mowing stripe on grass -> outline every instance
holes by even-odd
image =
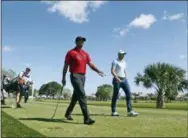
[[[41,134],[35,130],[34,130],[23,124],[14,118],[10,116],[3,111],[2,112],[2,137],[45,137],[45,136]]]
[[[44,102],[42,103],[32,101],[22,105],[26,108],[24,109],[17,109],[7,108],[3,109],[4,112],[12,116],[17,119],[25,125],[35,130],[48,137],[146,137],[150,136],[161,137],[175,137],[186,136],[187,129],[186,128],[187,116],[186,111],[178,110],[158,110],[154,109],[138,108],[134,110],[141,114],[137,117],[127,117],[125,108],[118,108],[119,117],[111,117],[110,107],[104,106],[90,106],[89,109],[91,117],[96,120],[95,124],[91,126],[83,125],[83,116],[81,111],[79,105],[75,106],[73,113],[74,121],[68,121],[64,118],[64,114],[67,108],[68,104],[61,103],[58,108],[55,119],[50,119],[50,118],[54,111],[55,103]]]
[[[176,103],[167,103],[165,104],[166,108],[164,109],[175,110],[188,110],[188,102],[181,102],[183,103],[178,102]],[[133,108],[151,108],[156,109],[156,103],[132,103]],[[111,103],[111,101],[105,101],[107,102],[101,101],[88,101],[87,103],[88,105],[97,106],[106,106],[110,107]],[[119,100],[117,104],[117,107],[125,107],[126,105],[124,100]],[[41,102],[55,103],[58,101],[54,100],[43,100],[39,99],[41,100],[36,100],[34,101]],[[59,103],[63,103],[67,104],[71,101],[65,100],[60,100]]]

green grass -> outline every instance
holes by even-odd
[[[89,137],[116,137],[126,137],[131,136],[136,137],[143,136],[141,137],[156,136],[169,137],[173,136],[178,137],[183,136],[187,136],[187,111],[183,110],[154,109],[148,108],[135,108],[133,109],[141,114],[137,117],[126,117],[126,107],[118,107],[119,117],[110,117],[110,106],[95,106],[89,105],[88,108],[90,112],[92,118],[96,120],[95,124],[91,126],[83,125],[83,117],[80,110],[79,106],[77,105],[74,110],[72,115],[74,119],[73,121],[68,121],[64,119],[64,114],[68,105],[64,103],[60,103],[54,120],[50,119],[54,111],[55,103],[30,101],[26,104],[22,104],[25,109],[17,109],[5,108],[2,110],[11,115],[25,125],[33,129],[46,136],[51,137]]]
[[[2,112],[2,137],[43,137],[45,136],[41,134],[35,130],[32,129],[21,123],[17,120],[12,117],[6,113],[4,112]]]
[[[175,101],[175,102],[170,103],[166,103],[165,106],[167,107],[165,107],[166,109],[181,110],[188,110],[188,101],[184,102]],[[156,105],[155,101],[153,101],[150,103],[146,103],[146,101],[138,101],[138,103],[134,103],[134,101],[132,105],[134,109],[135,108],[155,108],[156,106]],[[107,102],[101,101],[88,101],[88,105],[101,106],[107,106],[109,107],[111,103],[111,101],[105,101]],[[118,107],[125,107],[126,105],[124,100],[119,100],[117,104]],[[40,100],[42,99],[38,100],[41,102],[46,102],[55,103],[58,101],[56,100]],[[60,103],[64,103],[67,104],[71,101],[61,100]]]

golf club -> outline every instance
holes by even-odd
[[[63,91],[64,86],[62,86],[59,96],[57,100],[56,108],[55,109],[54,113],[51,118],[52,119],[53,119],[56,113],[59,102],[61,96]]]

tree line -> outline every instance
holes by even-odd
[[[45,95],[47,97],[51,96],[53,100],[55,96],[61,96],[60,93],[61,95],[61,91],[62,87],[61,84],[57,83],[59,82],[51,81],[53,82],[49,82],[47,83],[42,85],[38,91],[36,89],[34,90],[34,95],[36,95],[35,93],[38,93],[38,95]],[[63,99],[66,99],[67,100],[71,98],[72,93],[70,89],[66,88],[64,88],[62,93]]]
[[[139,86],[139,85],[143,85],[146,89],[153,88],[155,89],[155,94],[151,93],[147,94],[146,99],[155,100],[156,100],[156,108],[164,108],[165,106],[165,98],[167,102],[169,102],[175,99],[178,94],[180,91],[185,92],[188,88],[188,81],[186,78],[186,71],[183,69],[177,66],[172,65],[167,63],[162,63],[158,62],[158,63],[151,64],[145,67],[143,74],[138,73],[135,78],[135,84]],[[39,96],[44,95],[46,95],[46,97],[51,96],[53,100],[55,98],[54,97],[59,95],[61,91],[61,86],[62,85],[57,82],[53,81],[42,85],[39,90],[35,89],[34,90],[34,96],[39,95]],[[96,100],[105,101],[110,100],[112,96],[113,88],[113,86],[109,84],[104,84],[102,85],[97,87],[97,90],[95,94],[93,94],[96,98]],[[64,99],[70,99],[72,94],[71,90],[69,89],[64,89],[62,95]],[[12,78],[15,76],[15,72],[12,70],[2,70],[5,74],[9,74]],[[133,101],[136,102],[139,97],[140,97],[141,93],[132,93],[133,98],[134,97]]]

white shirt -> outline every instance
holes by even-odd
[[[125,60],[120,61],[120,60],[117,59],[113,61],[112,64],[112,68],[115,69],[115,72],[119,78],[120,77],[125,78],[126,76],[126,64]]]
[[[26,72],[21,72],[19,75],[19,77],[24,79],[26,83],[27,82],[32,80],[31,79],[30,75],[25,73]]]

